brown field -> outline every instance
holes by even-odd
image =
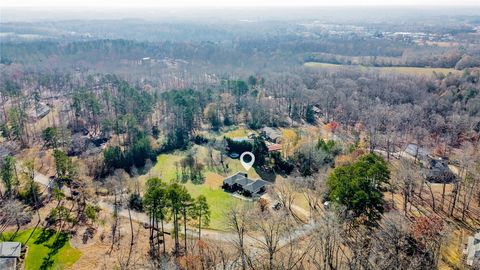
[[[355,66],[351,65],[341,65],[325,63],[313,62],[307,62],[303,65],[308,68],[319,69],[337,69],[353,67],[353,68],[357,68],[363,71],[371,70],[381,72],[379,73],[392,74],[390,73],[413,75],[428,76],[432,76],[434,72],[439,73],[446,75],[450,73],[456,74],[460,74],[464,71],[458,70],[451,68],[431,68],[427,67],[423,68],[419,67],[369,67],[358,65]]]

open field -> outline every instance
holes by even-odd
[[[64,269],[69,267],[75,263],[79,259],[81,255],[80,251],[71,247],[69,241],[69,236],[66,234],[56,234],[54,231],[48,230],[37,229],[27,243],[28,248],[25,263],[25,270],[33,269],[31,270],[44,269]],[[12,241],[22,242],[22,244],[26,242],[33,230],[31,229],[19,232]],[[6,235],[7,239],[10,235]]]
[[[204,195],[206,197],[210,207],[211,217],[209,228],[221,230],[225,229],[224,219],[223,221],[224,212],[229,209],[229,206],[237,204],[247,204],[252,203],[234,197],[230,194],[223,191],[221,187],[225,176],[232,174],[238,171],[243,171],[243,168],[239,160],[234,160],[226,157],[226,164],[228,164],[228,171],[224,176],[216,169],[205,167],[204,171],[205,181],[203,184],[194,184],[189,181],[183,184],[194,198],[200,195]],[[167,182],[175,180],[176,176],[176,163],[181,161],[185,157],[186,152],[175,152],[171,154],[162,154],[158,156],[156,165],[146,174],[139,178],[141,183],[144,183],[148,177],[159,177]],[[202,146],[194,146],[195,155],[199,162],[206,163],[204,160],[207,158],[207,149]],[[253,170],[249,172],[249,176],[254,179],[260,176]]]
[[[349,67],[353,67],[358,68],[365,71],[370,69],[376,71],[383,73],[394,73],[412,75],[419,75],[428,76],[433,75],[433,72],[438,73],[442,73],[446,75],[450,73],[457,74],[461,74],[462,72],[461,70],[457,70],[452,68],[430,68],[424,67],[426,68],[416,67],[369,67],[357,65],[342,65],[325,63],[313,62],[307,62],[303,65],[308,68],[312,68],[317,69],[317,68],[332,69]]]

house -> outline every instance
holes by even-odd
[[[473,236],[468,237],[468,240],[466,248],[463,253],[466,255],[466,264],[470,266],[479,266],[480,268],[480,231]]]
[[[454,173],[452,172],[448,166],[448,158],[442,157],[444,158],[440,158],[428,157],[428,166],[429,170],[427,173],[426,180],[433,183],[450,183],[455,181],[456,177]]]
[[[43,103],[37,103],[39,104],[32,105],[32,106],[28,111],[28,115],[31,120],[38,120],[44,118],[51,110],[51,108],[47,105]]]
[[[257,197],[266,191],[266,188],[270,183],[261,179],[257,179],[255,180],[249,179],[246,173],[239,172],[235,174],[228,177],[224,179],[222,188],[227,191],[232,192],[239,192],[246,196],[251,197]]]
[[[417,158],[421,160],[426,160],[430,155],[431,154],[429,150],[420,146],[416,144],[411,144],[408,144],[404,151],[407,154],[413,157]]]
[[[268,127],[264,127],[263,129],[262,127],[261,133],[260,133],[263,138],[268,141],[275,143],[282,137],[282,134],[280,130],[274,128]]]
[[[316,105],[315,104],[312,108],[313,112],[317,114],[321,114],[321,109]]]
[[[20,257],[21,253],[21,243],[17,242],[1,242],[0,245],[0,269],[5,270],[16,270],[17,268],[17,261]]]

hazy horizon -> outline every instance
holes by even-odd
[[[468,16],[475,16],[480,14],[480,6],[463,7],[427,6],[316,6],[309,7],[299,6],[292,7],[278,6],[273,7],[261,6],[257,7],[251,6],[242,6],[194,7],[190,6],[174,7],[120,7],[116,6],[108,7],[69,7],[65,6],[49,7],[15,7],[11,6],[5,7],[0,6],[0,22],[4,23],[20,21],[79,20],[103,20],[136,19],[153,20],[170,18],[187,19],[206,19],[221,18],[228,19],[282,20],[295,19],[333,19],[340,15],[349,15],[338,19],[357,19],[368,18],[378,20],[388,20],[393,19],[402,20],[414,16],[425,16],[430,17],[463,15]]]

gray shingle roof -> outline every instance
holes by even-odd
[[[243,187],[244,186],[254,181],[249,179],[248,179],[246,174],[241,172],[239,172],[225,179],[224,180],[224,184],[232,185],[237,184]]]
[[[276,139],[281,137],[282,135],[282,134],[279,130],[269,127],[265,127],[261,130],[264,132],[265,132],[266,136],[271,139],[276,140]]]
[[[248,191],[252,194],[258,193],[261,189],[262,188],[269,184],[269,182],[259,179],[256,180],[256,181],[249,184],[245,186],[244,185],[244,190]]]
[[[230,186],[237,185],[241,187],[244,191],[248,191],[252,194],[258,193],[262,188],[269,184],[270,183],[261,179],[253,180],[248,178],[246,173],[239,172],[235,174],[224,179],[223,183]]]
[[[405,150],[405,152],[409,154],[410,155],[414,156],[418,154],[419,157],[426,158],[429,154],[430,156],[430,151],[427,149],[420,146],[416,144],[408,144]]]
[[[0,269],[5,270],[16,270],[16,258],[0,258]]]
[[[480,260],[480,232],[476,233],[472,238],[472,236],[468,238],[468,243],[466,252],[467,256],[467,264],[471,266],[474,264],[475,260]]]
[[[0,257],[20,257],[21,249],[21,243],[17,242],[1,242],[0,245]]]

